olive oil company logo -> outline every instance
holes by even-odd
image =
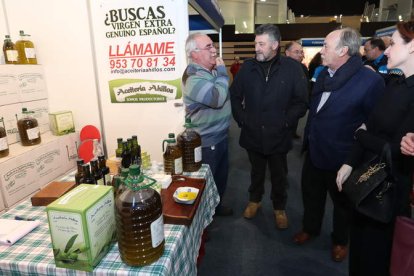
[[[175,85],[163,82],[155,82],[146,81],[140,82],[119,83],[116,86],[114,82],[110,82],[111,98],[112,102],[117,103],[146,103],[165,102],[181,98],[181,91]]]

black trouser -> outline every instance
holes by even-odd
[[[331,235],[333,243],[339,245],[346,245],[348,242],[350,219],[350,204],[345,194],[338,191],[336,181],[337,171],[323,170],[315,167],[311,161],[309,155],[307,155],[304,162],[302,173],[302,193],[304,209],[303,224],[303,230],[308,233],[314,235],[319,235],[324,214],[327,193],[328,191],[332,200],[334,208],[333,213],[333,231]]]
[[[249,198],[251,202],[260,202],[265,191],[264,186],[265,180],[266,166],[268,166],[270,171],[272,189],[271,187],[271,199],[273,202],[273,208],[276,210],[285,210],[287,198],[287,163],[286,154],[275,154],[267,155],[247,150],[251,166],[251,184],[249,188],[250,197]]]

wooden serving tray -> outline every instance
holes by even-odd
[[[172,182],[167,189],[162,189],[161,194],[162,198],[164,223],[168,224],[191,225],[192,221],[200,203],[201,198],[205,187],[205,179],[196,178],[192,178],[184,176],[172,176]],[[173,195],[178,187],[194,187],[199,189],[199,193],[194,203],[190,205],[186,204],[181,204],[174,201]]]
[[[42,189],[31,198],[32,206],[46,206],[63,195],[68,192],[76,186],[76,182],[52,182]]]

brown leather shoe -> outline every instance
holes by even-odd
[[[300,232],[296,234],[295,234],[293,239],[296,244],[301,245],[305,243],[311,239],[312,239],[312,235],[309,234],[303,231]]]
[[[280,229],[287,229],[288,227],[288,219],[285,210],[274,210],[275,217],[276,223],[277,228]]]
[[[256,216],[256,214],[258,210],[261,206],[261,204],[259,201],[258,203],[254,202],[249,202],[243,214],[244,218],[249,219],[251,219]]]
[[[341,262],[346,258],[347,254],[347,246],[339,245],[333,245],[332,250],[332,259],[337,262]]]

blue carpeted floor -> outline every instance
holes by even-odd
[[[270,183],[268,176],[266,182],[266,193],[262,201],[262,207],[255,218],[248,220],[243,218],[242,214],[248,201],[248,190],[250,175],[250,167],[246,152],[238,145],[239,129],[233,121],[230,132],[230,170],[228,180],[228,185],[224,199],[224,205],[233,207],[234,213],[233,217],[216,217],[208,229],[210,239],[206,244],[206,253],[198,269],[198,275],[244,275],[253,276],[257,275],[300,276],[336,276],[347,275],[347,261],[340,263],[333,262],[330,257],[331,243],[330,239],[332,212],[331,201],[327,202],[326,212],[322,232],[320,236],[304,245],[300,246],[293,243],[292,238],[295,233],[301,229],[301,221],[303,209],[302,204],[300,182],[302,163],[303,159],[300,153],[301,139],[294,140],[294,147],[288,156],[289,173],[288,178],[289,183],[287,212],[290,224],[288,229],[283,231],[277,230],[275,224],[272,205],[269,197]],[[299,124],[298,133],[303,134],[304,117]]]

